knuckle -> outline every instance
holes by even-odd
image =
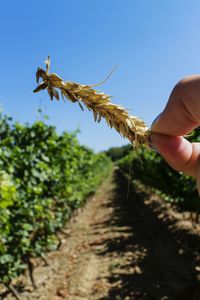
[[[174,87],[172,93],[176,95],[176,97],[183,99],[183,98],[187,98],[187,97],[190,93],[192,86],[191,87],[191,82],[190,77],[186,77],[184,78],[177,82],[177,83]]]

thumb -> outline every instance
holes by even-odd
[[[200,144],[196,143],[191,143],[184,138],[179,136],[172,136],[155,133],[150,134],[150,143],[152,144],[152,148],[156,149],[156,151],[160,153],[169,165],[176,170],[183,172],[188,175],[195,176],[197,175],[197,161],[199,156],[200,150]]]

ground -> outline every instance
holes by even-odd
[[[139,186],[131,188],[127,200],[127,180],[118,170],[114,170],[101,186],[95,195],[88,199],[86,206],[77,212],[70,222],[60,235],[62,242],[60,249],[47,255],[48,266],[39,260],[35,262],[36,266],[34,272],[37,289],[33,290],[28,275],[22,279],[25,286],[19,294],[21,300],[61,300],[65,299],[74,300],[176,300],[200,300],[200,230],[198,226],[194,227],[192,223],[185,219],[185,215],[174,211],[169,204],[167,204]],[[14,299],[10,294],[4,293],[1,299],[9,300]]]

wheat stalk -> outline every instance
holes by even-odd
[[[36,80],[38,84],[40,77],[43,80],[36,88],[33,92],[37,92],[42,90],[46,88],[52,101],[54,96],[59,101],[59,92],[55,89],[60,89],[61,94],[64,100],[66,98],[72,102],[77,102],[83,111],[82,103],[91,111],[93,111],[94,119],[95,121],[100,122],[101,118],[105,118],[107,123],[109,127],[114,128],[124,137],[128,139],[135,147],[142,144],[148,145],[149,144],[148,140],[149,130],[144,121],[137,117],[129,115],[126,109],[118,105],[111,103],[111,99],[109,95],[91,88],[101,84],[110,76],[110,73],[104,81],[98,84],[92,85],[82,85],[78,83],[68,81],[64,82],[61,77],[54,73],[50,74],[50,56],[45,61],[46,67],[46,71],[39,67],[36,73]]]

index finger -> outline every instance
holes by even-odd
[[[171,94],[168,102],[164,110],[154,124],[152,125],[151,130],[153,132],[173,136],[182,136],[187,134],[200,125],[200,75],[193,75],[182,80],[175,86]]]

